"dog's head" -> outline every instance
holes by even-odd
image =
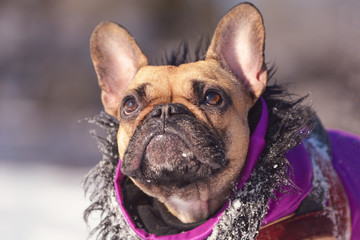
[[[245,163],[249,140],[248,112],[266,87],[267,71],[264,62],[264,29],[261,14],[250,4],[240,4],[229,12],[218,25],[204,60],[175,66],[150,66],[147,59],[131,35],[121,26],[110,22],[102,23],[95,29],[91,39],[91,54],[102,92],[101,97],[106,112],[118,118],[120,125],[117,138],[119,153],[122,161],[121,171],[132,179],[135,184],[147,194],[163,202],[170,212],[183,222],[188,223],[205,219],[215,212],[227,199]]]

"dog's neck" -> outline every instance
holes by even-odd
[[[226,202],[228,194],[224,194],[223,197],[218,197],[210,199],[204,201],[198,200],[200,201],[188,201],[178,198],[175,196],[170,198],[168,202],[165,205],[171,214],[175,216],[179,216],[179,220],[184,223],[192,223],[200,221],[207,218],[210,215],[217,210],[218,210],[218,206],[222,206]]]

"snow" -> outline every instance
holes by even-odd
[[[29,163],[17,164],[6,161],[0,161],[0,233],[1,239],[10,240],[73,240],[86,239],[88,235],[88,228],[82,218],[82,214],[88,203],[84,196],[81,184],[82,178],[88,169],[75,169],[68,167],[57,167],[53,165],[35,164],[30,165]]]

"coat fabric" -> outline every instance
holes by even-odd
[[[360,176],[359,172],[360,166],[360,137],[343,131],[335,130],[330,130],[329,135],[331,148],[332,160],[332,164],[338,175],[344,187],[349,202],[351,213],[351,239],[360,239]]]
[[[97,133],[93,133],[99,143],[99,148],[103,155],[103,159],[86,177],[84,186],[87,192],[91,192],[90,196],[91,204],[84,214],[86,220],[93,211],[102,211],[102,220],[92,233],[97,233],[101,239],[157,239],[164,240],[187,239],[255,239],[258,235],[262,228],[278,220],[291,215],[299,215],[323,209],[329,209],[330,187],[325,171],[318,166],[321,161],[333,162],[335,169],[339,172],[339,176],[349,197],[352,223],[352,239],[359,235],[360,223],[359,204],[359,178],[349,163],[359,167],[359,147],[360,141],[358,137],[339,132],[330,132],[330,143],[327,134],[310,108],[302,105],[302,100],[284,100],[287,95],[280,86],[268,86],[261,100],[257,102],[249,114],[249,124],[251,132],[251,137],[247,160],[238,182],[238,186],[220,211],[207,221],[190,226],[175,224],[162,215],[161,206],[156,208],[157,203],[139,207],[132,205],[138,197],[138,192],[133,192],[134,198],[123,196],[128,180],[122,174],[119,167],[121,163],[117,151],[116,134],[118,127],[118,121],[105,113],[103,113],[88,120],[102,128],[105,132],[102,137]],[[340,238],[347,231],[334,227],[334,235]],[[346,149],[348,154],[343,155],[342,149]],[[337,219],[333,218],[335,227]],[[155,203],[151,198],[148,202]]]

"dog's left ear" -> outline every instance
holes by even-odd
[[[266,86],[267,78],[267,73],[266,66],[264,63],[264,46],[265,34],[262,16],[258,10],[251,4],[247,3],[243,3],[236,6],[225,15],[218,25],[206,55],[206,60],[214,59],[220,62],[224,68],[231,71],[239,80],[243,82],[255,101],[260,97]]]

